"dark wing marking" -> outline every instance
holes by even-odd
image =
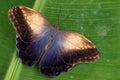
[[[17,6],[15,7],[14,7],[9,10],[8,15],[10,19],[10,20],[13,24],[17,33],[17,36],[24,42],[31,42],[35,40],[40,39],[48,33],[46,32],[48,32],[53,28],[51,24],[47,21],[47,19],[38,12],[30,8],[23,6]]]

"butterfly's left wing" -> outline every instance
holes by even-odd
[[[53,26],[51,24],[43,15],[36,11],[30,8],[23,6],[16,6],[14,7],[10,9],[9,8],[8,15],[8,16],[12,24],[13,24],[16,31],[17,35],[23,42],[28,42],[26,43],[31,42],[32,42],[43,38],[49,34],[48,32],[52,31],[53,30]]]
[[[46,52],[42,58],[39,65],[40,67],[40,71],[44,74],[50,76],[54,76],[58,75],[62,72],[66,72],[69,68],[73,66],[74,64],[79,63],[92,62],[96,61],[99,57],[99,53],[96,47],[93,43],[83,36],[75,32],[63,31],[58,31],[54,37],[54,38],[51,43],[51,44]]]
[[[16,6],[8,10],[8,16],[10,20],[14,26],[15,29],[17,34],[16,40],[18,52],[19,56],[23,63],[23,64],[31,66],[36,63],[39,59],[39,58],[42,54],[42,50],[44,49],[45,45],[47,42],[49,37],[53,32],[54,27],[50,24],[50,23],[43,15],[36,11],[30,8],[23,6]]]
[[[39,61],[39,58],[42,54],[43,49],[45,48],[45,44],[46,44],[49,38],[50,34],[48,34],[48,35],[39,40],[27,43],[23,42],[17,35],[16,40],[16,45],[18,50],[18,54],[19,56],[22,61],[22,63],[26,65],[31,66]],[[48,33],[50,33],[49,31]]]

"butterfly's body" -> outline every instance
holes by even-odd
[[[95,61],[99,58],[99,52],[94,44],[86,38],[80,34],[75,32],[70,31],[58,30],[58,28],[57,27],[53,27],[47,20],[46,18],[39,13],[34,10],[27,7],[22,6],[18,6],[9,10],[9,17],[15,27],[17,34],[17,45],[19,56],[21,59],[23,63],[23,64],[31,66],[36,63],[40,64],[39,65],[39,68],[42,73],[48,76],[56,76],[60,74],[61,72],[65,72],[71,68],[74,65],[78,63],[94,62]]]

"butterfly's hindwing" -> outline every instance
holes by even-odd
[[[40,56],[41,57],[43,49],[44,51],[45,45],[46,44],[47,44],[49,37],[51,34],[51,32],[49,32],[44,36],[42,36],[44,37],[35,41],[30,42],[26,42],[28,43],[22,41],[19,37],[16,38],[17,42],[16,44],[17,46],[19,56],[21,59],[23,63],[23,64],[31,66],[39,61]]]
[[[65,63],[60,55],[59,50],[59,46],[55,45],[57,44],[57,39],[58,41],[57,36],[57,34],[52,41],[48,49],[45,53],[41,59],[39,64],[40,72],[41,72],[46,75],[49,76],[56,76],[60,74],[61,72],[65,72],[70,68],[73,66],[71,64],[67,64]]]

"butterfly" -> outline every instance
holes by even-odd
[[[20,58],[23,64],[30,66],[37,64],[39,65],[39,71],[45,75],[48,76],[57,76],[62,72],[66,72],[74,66],[75,64],[82,63],[94,62],[99,59],[99,52],[95,45],[89,40],[85,37],[78,33],[70,31],[63,30],[59,30],[58,28],[53,26],[43,15],[36,11],[30,8],[23,6],[16,6],[8,10],[8,16],[11,22],[14,26],[16,33],[16,44],[18,51],[19,58]]]

